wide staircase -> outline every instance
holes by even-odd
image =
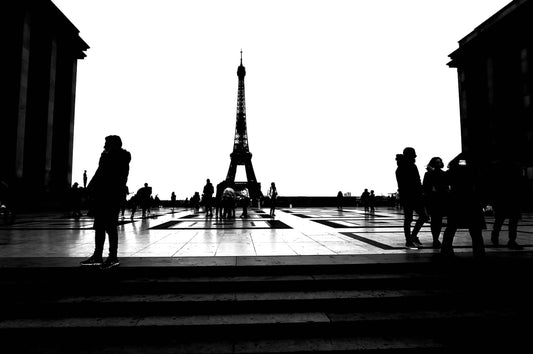
[[[512,254],[491,254],[481,262],[464,255],[457,260],[442,260],[430,255],[415,262],[380,262],[332,264],[232,266],[123,266],[106,271],[69,266],[39,267],[4,267],[0,269],[1,294],[0,345],[3,353],[306,353],[391,352],[453,353],[465,350],[503,350],[510,353],[530,347],[529,329],[532,318],[532,255],[525,252]]]

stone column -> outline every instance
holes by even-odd
[[[48,103],[45,148],[44,178],[44,186],[46,190],[50,189],[51,172],[52,164],[53,135],[54,127],[54,114],[56,90],[57,64],[57,40],[53,37],[51,44],[50,64],[49,85],[49,92]]]
[[[30,51],[31,19],[29,11],[25,11],[23,30],[21,61],[20,79],[18,105],[18,109],[16,139],[15,173],[17,178],[22,178],[24,173],[24,156],[25,134],[26,126],[27,104],[28,81],[29,77],[29,61]]]

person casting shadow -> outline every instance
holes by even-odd
[[[336,198],[337,210],[339,211],[343,211],[343,195],[342,191],[339,191]]]
[[[466,153],[461,153],[451,161],[448,166],[447,177],[450,185],[449,204],[447,215],[447,225],[443,235],[443,239],[441,249],[441,255],[448,257],[454,256],[453,245],[453,240],[457,229],[468,229],[472,240],[473,255],[477,258],[485,256],[485,249],[482,234],[482,229],[486,228],[483,209],[483,205],[481,191],[481,184],[478,178],[475,174],[474,165],[474,161]]]
[[[95,249],[93,255],[88,259],[81,262],[81,265],[102,265],[103,268],[108,268],[119,265],[118,256],[118,233],[117,229],[118,223],[118,218],[123,196],[123,192],[128,178],[131,155],[127,150],[122,149],[122,142],[119,136],[111,135],[105,138],[104,150],[100,157],[98,168],[88,185],[88,189],[93,200],[95,239]],[[102,256],[106,233],[108,234],[109,240],[109,257],[102,263]]]
[[[428,219],[423,202],[423,194],[421,181],[417,166],[415,165],[416,155],[415,149],[411,147],[406,147],[401,154],[396,155],[397,164],[396,177],[400,196],[400,200],[404,210],[404,233],[407,248],[415,248],[423,246],[417,236],[422,226]],[[411,224],[413,220],[413,212],[417,212],[418,218],[412,230],[411,229]]]
[[[277,189],[274,182],[271,182],[271,185],[268,192],[268,196],[270,199],[270,216],[273,217],[275,216],[275,211],[277,202],[278,194]]]
[[[370,194],[368,190],[369,189],[364,189],[364,190],[360,197],[360,202],[364,208],[365,213],[368,213],[369,211],[369,206],[370,208],[369,201]]]
[[[213,185],[210,181],[210,179],[206,179],[206,184],[203,189],[203,199],[206,213],[205,217],[211,216],[213,215],[213,211],[212,209],[214,189]]]
[[[441,248],[441,243],[439,239],[442,227],[443,218],[447,209],[449,187],[446,174],[442,169],[444,166],[442,159],[439,157],[433,157],[428,163],[426,172],[423,179],[423,186],[425,202],[430,216],[430,227],[433,239],[433,248]]]

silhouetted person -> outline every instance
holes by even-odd
[[[174,212],[174,211],[176,204],[176,196],[174,190],[171,194],[171,210],[173,214]]]
[[[190,201],[195,213],[197,213],[199,212],[200,204],[200,196],[199,192],[195,192],[193,196],[191,197]]]
[[[213,215],[212,204],[213,204],[213,200],[214,188],[212,184],[209,179],[206,179],[206,184],[203,189],[203,197],[206,213],[206,217],[211,216]]]
[[[336,198],[337,209],[340,211],[344,210],[343,209],[343,196],[342,191],[339,191]]]
[[[448,257],[454,255],[453,246],[453,240],[457,229],[468,229],[472,240],[473,253],[474,257],[481,257],[485,255],[485,249],[482,234],[482,230],[485,226],[482,197],[480,188],[481,184],[476,175],[473,166],[473,162],[466,154],[461,153],[448,164],[447,177],[450,185],[449,206],[447,213],[447,225],[443,235],[443,239],[441,249],[441,254]]]
[[[81,209],[82,191],[77,182],[75,182],[72,186],[70,192],[70,202],[69,200],[70,208],[70,212],[71,210],[70,216],[77,218],[81,217],[82,213],[81,214]]]
[[[83,177],[83,184],[84,188],[87,188],[87,172],[88,171],[84,170]]]
[[[491,234],[491,241],[493,245],[499,246],[499,234],[506,218],[508,221],[508,240],[507,244],[508,248],[518,250],[524,248],[516,242],[518,223],[521,217],[521,206],[522,204],[521,197],[524,192],[524,181],[521,167],[519,163],[508,161],[499,161],[493,169],[491,201],[494,213],[494,225]]]
[[[274,182],[271,182],[271,185],[268,192],[268,196],[270,199],[270,216],[273,217],[275,216],[275,211],[277,202],[278,194],[277,189]]]
[[[129,194],[129,188],[126,186],[125,186],[123,191],[123,195],[121,207],[121,215],[123,219],[124,217],[125,211],[127,204],[127,197]]]
[[[433,239],[433,248],[441,248],[441,243],[439,240],[440,233],[442,229],[442,222],[447,210],[448,206],[449,186],[446,174],[442,169],[444,165],[440,157],[433,157],[429,162],[427,166],[427,170],[424,176],[423,184],[425,203],[430,216],[430,226]]]
[[[130,218],[133,219],[136,212],[139,206],[139,197],[137,193],[135,193],[130,199],[129,201],[131,209],[131,213]]]
[[[235,191],[232,187],[228,186],[224,189],[224,190],[222,194],[223,214],[223,218],[227,218],[226,219],[235,217],[235,203],[236,195]]]
[[[146,218],[149,213],[150,213],[150,209],[152,202],[152,187],[149,186],[148,183],[144,183],[144,186],[140,188],[137,192],[137,201],[142,211],[142,218]]]
[[[247,188],[245,187],[240,193],[240,200],[243,212],[242,213],[240,217],[242,218],[246,218],[248,217],[248,213],[247,211],[250,201],[249,192]]]
[[[407,147],[403,150],[403,154],[396,155],[397,164],[396,175],[400,197],[400,201],[404,210],[404,234],[406,241],[406,248],[422,247],[422,244],[417,236],[421,228],[428,218],[424,208],[422,186],[417,166],[415,165],[416,155],[415,149],[411,147]],[[411,224],[413,220],[413,212],[417,212],[418,218],[412,230],[411,229]]]
[[[376,197],[374,191],[375,190],[371,190],[368,198],[368,202],[370,213],[374,214],[375,210]]]
[[[98,167],[87,188],[93,199],[94,213],[95,247],[93,255],[85,261],[81,262],[82,265],[102,265],[103,268],[110,268],[119,264],[117,253],[118,249],[118,233],[117,229],[119,212],[123,196],[124,185],[126,187],[129,171],[129,164],[131,160],[131,154],[122,148],[122,142],[119,136],[111,135],[105,138],[104,150],[101,155]],[[102,256],[106,233],[108,234],[109,244],[109,257],[102,264]]]
[[[369,200],[370,194],[368,190],[369,189],[364,189],[363,193],[361,194],[360,201],[364,208],[365,213],[366,212],[369,212]]]
[[[157,193],[153,200],[153,205],[158,209],[159,209],[161,205],[161,201],[159,197],[158,198],[158,194]]]
[[[221,181],[223,182],[218,183],[216,188],[215,201],[215,214],[216,218],[223,217],[223,212],[224,208],[222,198],[223,193],[226,184],[225,181]]]

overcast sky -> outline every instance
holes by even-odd
[[[122,136],[124,147],[132,153],[128,186],[134,192],[147,181],[161,199],[169,199],[173,190],[181,200],[197,191],[201,192],[207,177],[215,184],[225,179],[229,167],[235,129],[238,78],[236,73],[242,48],[247,75],[245,79],[248,138],[256,176],[265,194],[271,182],[275,181],[281,196],[335,196],[339,190],[359,196],[365,187],[383,195],[397,191],[395,154],[407,146],[413,146],[418,152],[417,165],[422,177],[430,157],[440,156],[446,163],[460,152],[460,134],[457,71],[447,67],[449,54],[458,48],[458,41],[510,1],[506,0],[345,0],[258,1],[98,0],[52,0],[80,31],[80,35],[90,46],[85,59],[78,62],[78,72],[74,142],[73,181],[81,184],[83,169],[91,177],[97,167],[105,136],[113,134]]]

